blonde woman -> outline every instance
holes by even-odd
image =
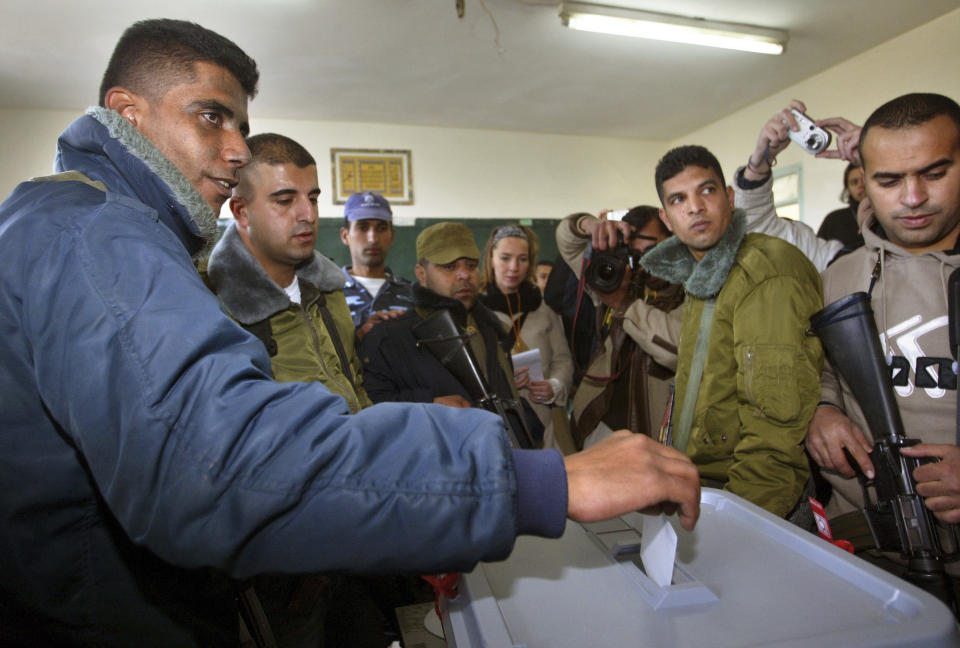
[[[536,236],[530,228],[518,225],[503,225],[492,230],[485,249],[482,269],[483,303],[494,312],[513,333],[513,354],[539,348],[544,380],[532,380],[524,369],[517,373],[517,386],[522,397],[529,402],[544,426],[544,447],[556,447],[566,454],[574,451],[569,432],[566,404],[573,377],[573,360],[565,339],[561,317],[544,303],[541,294],[533,280],[538,248]]]

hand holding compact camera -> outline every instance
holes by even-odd
[[[815,155],[822,152],[827,149],[831,141],[831,136],[830,132],[816,125],[816,123],[799,110],[794,107],[791,111],[799,127],[799,130],[789,129],[788,137],[809,153]]]
[[[806,107],[804,103],[798,100],[792,100],[789,105],[772,116],[762,127],[754,150],[748,159],[745,171],[745,178],[753,182],[768,177],[779,153],[789,146],[791,140],[796,142],[802,147],[812,153],[824,150],[829,145],[831,134],[819,127],[805,115]]]
[[[743,178],[749,181],[756,181],[768,178],[777,156],[781,152],[793,141],[810,154],[823,158],[842,158],[859,164],[857,146],[860,128],[843,118],[832,118],[820,120],[819,124],[806,115],[806,106],[800,100],[792,100],[788,106],[775,114],[766,122],[761,130],[755,149],[748,159]],[[837,149],[829,149],[833,135],[836,135]]]
[[[859,150],[859,141],[862,127],[840,116],[820,120],[820,125],[835,134],[836,149],[823,151],[817,156],[824,158],[841,159],[852,163],[856,166],[861,166],[862,162]]]

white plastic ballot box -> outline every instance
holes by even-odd
[[[564,536],[557,540],[521,537],[507,561],[482,564],[461,578],[457,598],[441,601],[447,646],[459,648],[707,647],[848,648],[886,647],[943,648],[960,646],[960,631],[949,608],[932,595],[731,494],[703,488],[700,518],[694,531],[686,533],[672,517],[679,538],[672,584],[660,588],[644,574],[639,557],[641,514],[631,514],[604,523],[582,525],[568,521]]]

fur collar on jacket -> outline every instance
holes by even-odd
[[[98,106],[87,108],[86,113],[105,127],[111,137],[117,140],[134,156],[139,159],[166,185],[172,198],[185,209],[191,221],[188,225],[204,242],[204,246],[194,257],[200,257],[210,251],[216,241],[217,233],[217,217],[212,208],[169,159],[147,138],[117,112]]]
[[[735,209],[726,233],[714,247],[708,250],[700,262],[696,262],[686,246],[675,235],[657,245],[641,258],[641,264],[651,273],[672,283],[682,284],[687,293],[701,299],[710,299],[720,292],[735,261],[739,248],[746,233],[745,214],[742,209]]]
[[[413,286],[413,299],[418,310],[423,309],[435,310],[440,309],[449,309],[455,322],[462,327],[466,327],[467,313],[465,308],[460,300],[442,296],[424,287],[417,282]],[[494,331],[501,344],[507,347],[512,343],[510,333],[502,324],[493,311],[488,308],[478,300],[471,312],[479,328],[487,328]]]
[[[207,271],[210,283],[232,317],[246,325],[261,321],[289,307],[291,302],[284,290],[273,281],[245,245],[236,230],[236,223],[231,221],[210,256]],[[302,291],[304,282],[320,292],[329,292],[343,288],[345,279],[339,267],[332,261],[314,251],[312,260],[296,269],[296,275],[300,279]]]

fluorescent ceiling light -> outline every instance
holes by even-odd
[[[560,17],[563,24],[572,29],[699,45],[767,54],[782,54],[789,35],[784,31],[738,24],[712,21],[611,6],[572,2],[561,3]]]

